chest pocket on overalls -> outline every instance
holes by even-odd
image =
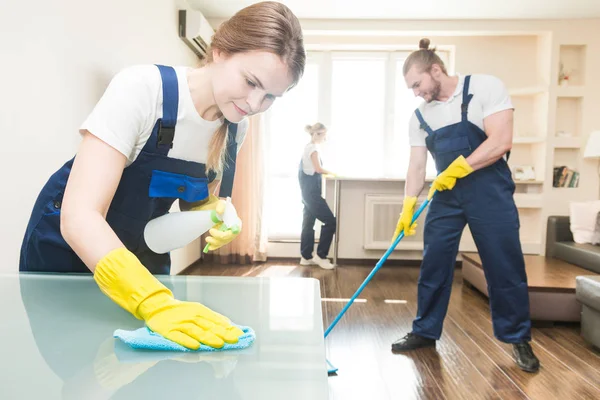
[[[208,197],[209,193],[208,186],[208,179],[192,177],[185,175],[155,170],[152,173],[149,191],[149,197],[154,198],[179,198],[191,203],[202,200]]]
[[[463,154],[471,152],[471,147],[468,136],[464,135],[456,136],[458,130],[454,130],[454,135],[448,135],[447,137],[443,137],[446,135],[438,135],[439,137],[435,138],[434,141],[435,152],[439,154],[448,153],[454,153],[454,152]]]

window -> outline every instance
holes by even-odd
[[[386,55],[361,55],[333,54],[332,61],[331,86],[331,122],[328,135],[327,158],[323,161],[333,171],[348,176],[380,176],[384,171],[385,131],[385,83]]]
[[[299,239],[302,221],[302,203],[297,175],[303,149],[310,139],[304,128],[308,124],[322,121],[328,128],[328,141],[325,145],[322,157],[325,168],[346,176],[370,177],[405,176],[408,167],[410,148],[408,137],[408,122],[422,99],[415,97],[412,91],[406,88],[402,71],[402,66],[409,52],[333,52],[310,52],[303,77],[298,85],[276,102],[266,114],[266,132],[268,145],[266,203],[268,234],[270,239]],[[436,176],[435,165],[429,155],[427,170],[427,176]],[[440,57],[448,65],[449,53],[437,50]]]
[[[410,157],[410,146],[408,140],[408,129],[409,123],[416,109],[423,100],[415,95],[412,90],[407,88],[403,76],[403,67],[407,54],[401,54],[394,58],[395,79],[395,91],[394,98],[395,100],[392,142],[389,159],[391,171],[407,171]],[[430,154],[428,153],[426,176],[431,177],[436,175],[436,170],[434,162]],[[447,64],[447,60],[442,56],[443,61]]]
[[[304,147],[309,140],[309,135],[304,130],[305,125],[318,121],[319,99],[319,65],[309,59],[305,69],[304,76],[296,87],[275,102],[267,114],[266,119],[266,125],[268,157],[266,161],[267,174],[265,206],[269,238],[298,238],[301,228],[303,207],[298,179],[298,169]]]

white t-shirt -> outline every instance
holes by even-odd
[[[145,145],[157,120],[162,117],[163,96],[161,75],[156,65],[139,65],[125,68],[116,74],[101,98],[80,128],[80,133],[87,130],[94,135],[126,156],[128,166],[133,163]],[[187,71],[189,67],[180,66],[174,67],[178,81],[179,96],[177,121],[173,145],[167,157],[202,163],[207,163],[208,147],[211,138],[221,125],[223,120],[210,121],[204,120],[198,113],[193,103],[187,81]],[[239,123],[236,138],[239,150],[245,137],[249,121],[245,119]]]
[[[483,130],[484,129],[483,120],[490,115],[513,107],[509,94],[503,82],[494,76],[481,74],[473,74],[470,79],[469,92],[473,94],[468,107],[468,120]],[[445,101],[434,101],[430,103],[424,102],[418,107],[425,121],[433,131],[460,121],[461,117],[462,94],[464,85],[464,76],[459,75],[459,80],[453,95]],[[426,131],[420,128],[420,124],[414,112],[413,113],[409,125],[409,140],[411,146],[426,146],[425,140],[428,135]]]
[[[315,169],[312,161],[311,156],[313,152],[319,152],[321,147],[317,144],[310,142],[305,147],[302,158],[302,168],[304,173],[308,175],[314,175]]]

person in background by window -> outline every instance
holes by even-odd
[[[531,348],[531,327],[527,278],[519,233],[519,214],[513,198],[515,187],[507,161],[512,144],[513,128],[513,105],[503,82],[495,76],[480,74],[461,76],[448,76],[444,63],[429,45],[429,39],[421,39],[418,49],[405,60],[403,72],[407,87],[425,100],[416,110],[410,123],[409,134],[411,152],[406,183],[403,210],[398,222],[394,238],[403,231],[405,235],[415,234],[415,225],[411,225],[417,197],[424,186],[427,156],[427,151],[431,152],[438,172],[428,196],[431,201],[425,222],[423,259],[418,282],[418,310],[410,333],[392,344],[392,350],[398,352],[434,346],[440,337],[451,294],[454,268],[462,232],[468,223],[482,261],[489,292],[494,334],[502,342],[512,344],[515,363],[526,372],[539,371],[539,361]]]
[[[299,168],[299,180],[302,196],[302,201],[304,205],[301,239],[301,265],[317,265],[324,269],[332,269],[335,267],[327,258],[336,227],[336,219],[325,200],[321,195],[323,174],[334,176],[332,172],[325,170],[322,166],[320,155],[320,146],[326,139],[327,129],[321,122],[313,125],[307,125],[305,129],[311,136],[311,140],[305,147]],[[314,226],[316,218],[320,220],[323,224],[316,256],[313,257],[314,239]]]

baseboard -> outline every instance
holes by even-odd
[[[337,264],[343,266],[343,265],[356,266],[375,266],[379,260],[375,259],[348,259],[338,258]],[[383,266],[420,266],[422,261],[417,259],[388,259]],[[267,262],[275,262],[298,263],[299,258],[282,257],[268,257]],[[457,260],[455,264],[455,268],[462,268],[462,261]]]
[[[268,257],[267,261],[263,262],[253,262],[242,264],[231,264],[227,263],[221,265],[232,266],[238,266],[242,267],[252,265],[258,265],[266,263],[274,263],[297,264],[299,263],[299,257]],[[372,259],[338,259],[337,265],[342,267],[345,266],[366,266],[373,267],[377,264],[378,260]],[[383,267],[420,267],[422,260],[400,259],[387,259]],[[222,263],[204,259],[200,259],[181,271],[176,275],[185,275],[196,268],[203,264],[209,264],[213,265]],[[455,264],[455,268],[462,268],[462,261],[457,260]]]

